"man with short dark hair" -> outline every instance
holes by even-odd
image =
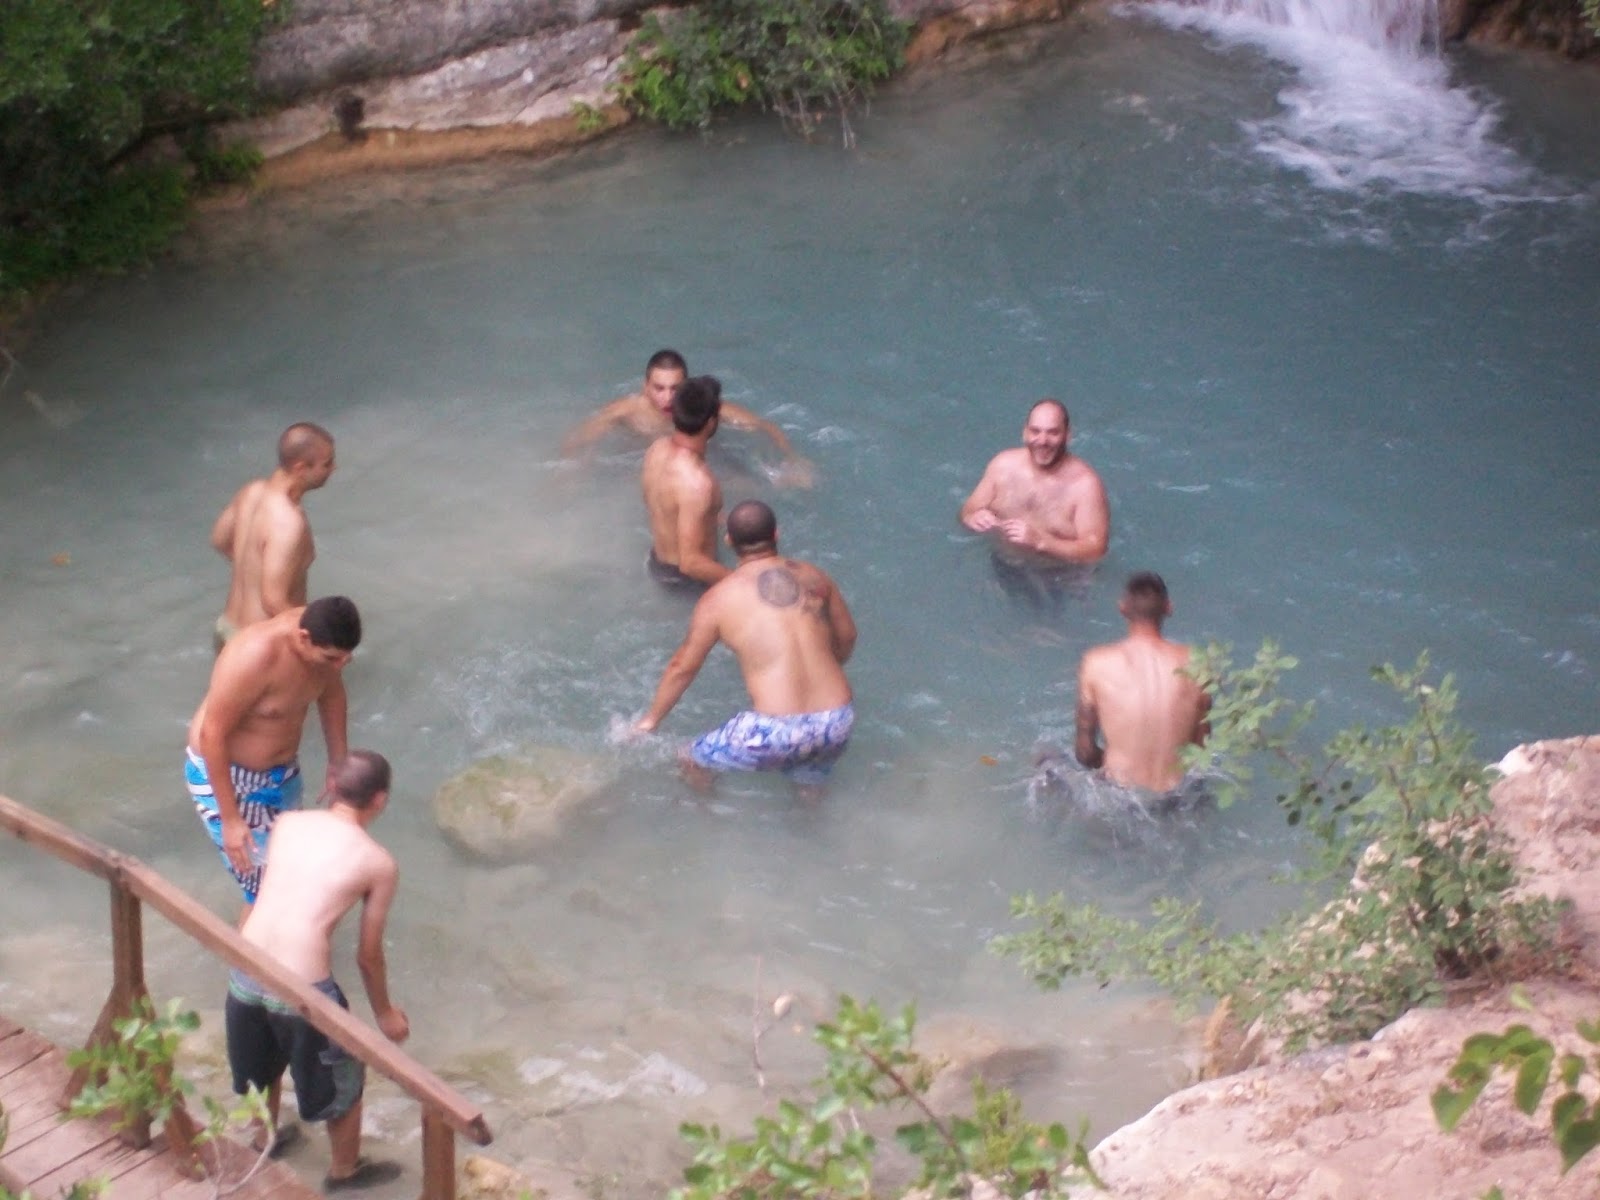
[[[303,789],[298,756],[305,718],[312,703],[316,702],[327,749],[329,786],[347,754],[347,699],[341,676],[361,638],[360,614],[348,597],[325,597],[246,627],[222,649],[213,667],[208,691],[189,724],[185,783],[208,832],[241,889],[247,910],[254,903],[260,879],[260,862],[271,826],[281,812],[300,807]]]
[[[215,640],[218,651],[239,629],[306,602],[308,569],[316,554],[312,535],[301,501],[306,492],[322,487],[336,468],[333,437],[319,425],[301,421],[287,428],[278,440],[278,465],[271,475],[243,486],[218,517],[211,532],[211,545],[233,564],[228,599],[216,625]]]
[[[349,909],[361,903],[357,961],[378,1027],[395,1043],[409,1037],[408,1017],[389,997],[383,941],[386,918],[399,882],[396,861],[366,830],[387,805],[391,775],[389,763],[375,751],[352,750],[333,773],[328,810],[286,813],[274,827],[258,900],[242,926],[241,935],[344,1008],[350,1006],[331,973],[331,936]],[[281,1078],[286,1068],[292,1074],[301,1119],[327,1122],[332,1161],[323,1185],[328,1193],[395,1180],[402,1172],[398,1164],[365,1160],[359,1156],[365,1067],[245,971],[231,972],[225,1014],[228,1053],[235,1091],[243,1095],[252,1086],[265,1091],[272,1125],[277,1126]],[[258,1148],[265,1145],[266,1129],[257,1130]]]
[[[692,742],[681,758],[690,784],[708,789],[717,770],[776,770],[786,775],[807,798],[819,794],[833,765],[845,750],[854,725],[853,694],[842,667],[853,651],[858,631],[837,584],[820,568],[778,554],[776,518],[768,505],[748,500],[729,513],[726,535],[738,558],[738,566],[698,601],[686,637],[667,664],[648,712],[635,725],[640,732],[653,732],[680,699],[719,640],[735,653],[750,697],[752,708]]]
[[[722,502],[721,488],[705,461],[706,448],[720,425],[720,383],[712,376],[688,378],[676,389],[672,402],[673,431],[654,442],[646,453],[641,472],[641,485],[650,525],[652,546],[646,565],[651,577],[664,586],[676,589],[714,584],[729,573],[716,559],[716,537]]]
[[[670,432],[672,396],[689,375],[684,357],[673,349],[661,349],[648,360],[643,387],[604,406],[569,433],[562,443],[562,453],[569,456],[588,449],[613,429],[624,428],[645,438],[656,438]],[[775,424],[732,402],[723,402],[721,419],[729,429],[758,432],[768,438],[783,456],[784,463],[773,476],[777,484],[810,488],[814,480],[814,468],[808,460],[797,454],[787,435]]]
[[[1184,781],[1178,753],[1185,744],[1202,745],[1209,729],[1206,719],[1211,699],[1185,672],[1190,656],[1190,647],[1164,639],[1161,628],[1173,609],[1164,580],[1154,572],[1141,572],[1129,577],[1118,608],[1128,625],[1128,636],[1120,641],[1090,649],[1084,656],[1079,670],[1075,754],[1084,767],[1100,768],[1111,782],[1160,794],[1170,793]]]

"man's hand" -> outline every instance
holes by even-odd
[[[816,469],[813,462],[795,453],[769,472],[770,478],[775,487],[809,489],[814,486],[816,479]]]
[[[658,721],[648,715],[639,719],[632,728],[632,732],[636,735],[644,735],[652,733],[656,731],[658,725]]]
[[[222,849],[236,872],[241,875],[247,874],[253,867],[250,855],[252,841],[249,828],[241,817],[236,816],[232,818],[220,817],[222,842]]]
[[[999,523],[993,511],[987,508],[978,508],[964,522],[968,528],[975,532],[983,533],[993,529]]]
[[[381,1031],[394,1043],[403,1043],[409,1036],[409,1023],[406,1013],[397,1006],[392,1006],[376,1018]]]
[[[324,785],[317,802],[319,807],[329,807],[337,795],[335,784],[337,764],[330,760],[326,768]]]
[[[998,523],[998,527],[1007,542],[1025,548],[1036,549],[1034,534],[1026,520],[1021,518],[1012,518]]]

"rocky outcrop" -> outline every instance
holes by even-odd
[[[283,23],[264,39],[257,60],[257,82],[272,111],[234,125],[225,136],[254,142],[271,161],[303,150],[316,161],[287,169],[270,166],[263,183],[299,182],[303,176],[474,158],[504,150],[538,149],[582,140],[627,119],[611,99],[628,43],[644,14],[657,6],[644,0],[296,0]],[[907,59],[921,63],[972,37],[1060,18],[1073,0],[896,0],[894,11],[919,28]],[[340,110],[360,113],[360,122],[340,121]]]
[[[491,862],[519,861],[560,836],[567,818],[599,797],[617,777],[614,762],[557,746],[532,747],[513,757],[496,757],[481,761],[443,783],[432,804],[437,824],[456,847]]]
[[[1411,1200],[1426,1196],[1477,1197],[1498,1184],[1505,1196],[1571,1200],[1600,1193],[1600,1161],[1585,1160],[1563,1177],[1549,1130],[1549,1096],[1536,1117],[1524,1117],[1511,1102],[1512,1079],[1498,1077],[1453,1134],[1438,1129],[1429,1101],[1469,1035],[1525,1022],[1562,1051],[1589,1057],[1595,1050],[1576,1034],[1576,1023],[1600,1017],[1600,736],[1521,746],[1498,765],[1503,777],[1494,787],[1495,821],[1510,834],[1530,889],[1571,901],[1570,933],[1578,964],[1572,976],[1524,983],[1529,1009],[1504,985],[1462,996],[1449,1008],[1411,1011],[1368,1042],[1319,1050],[1284,1062],[1246,1069],[1179,1092],[1099,1144],[1093,1158],[1113,1197],[1128,1200],[1219,1200],[1270,1196],[1293,1200]]]
[[[1440,0],[1440,35],[1447,41],[1472,40],[1552,49],[1574,58],[1591,56],[1600,50],[1600,38],[1583,17],[1575,0]]]

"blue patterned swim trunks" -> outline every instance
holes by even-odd
[[[780,771],[794,783],[813,786],[824,783],[836,761],[846,749],[855,719],[853,705],[847,704],[839,708],[810,713],[777,716],[748,711],[740,712],[719,728],[697,738],[689,748],[689,758],[699,766],[716,770]]]
[[[272,824],[282,812],[299,809],[302,803],[303,781],[298,760],[261,770],[232,765],[230,771],[239,811],[250,831],[252,867],[244,875],[237,871],[223,850],[221,824],[214,792],[203,761],[193,749],[186,747],[185,782],[199,815],[230,873],[239,884],[247,905],[255,902],[266,857],[267,842]]]

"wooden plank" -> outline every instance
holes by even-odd
[[[24,1186],[32,1187],[37,1179],[107,1143],[121,1145],[110,1122],[100,1119],[92,1121],[76,1121],[60,1124],[25,1144],[12,1149],[9,1143],[0,1158],[7,1170],[23,1181]]]
[[[110,879],[114,874],[112,852],[67,827],[0,794],[0,829],[7,829],[22,841],[35,845],[57,858],[91,874]]]
[[[422,1139],[423,1177],[421,1195],[422,1200],[455,1200],[456,1171],[455,1166],[455,1137],[448,1125],[434,1113],[424,1107],[422,1115]]]
[[[22,1031],[24,1027],[1,1014],[0,1015],[0,1039],[8,1037]]]
[[[43,1198],[57,1196],[77,1183],[95,1176],[103,1176],[113,1181],[155,1154],[151,1149],[136,1150],[114,1139],[100,1143],[70,1162],[61,1165],[36,1179],[29,1185],[36,1196]],[[121,1191],[112,1191],[112,1195],[121,1198]]]
[[[15,1072],[25,1070],[38,1060],[48,1055],[55,1047],[45,1039],[28,1031],[23,1031],[0,1042],[0,1088],[5,1079]]]

